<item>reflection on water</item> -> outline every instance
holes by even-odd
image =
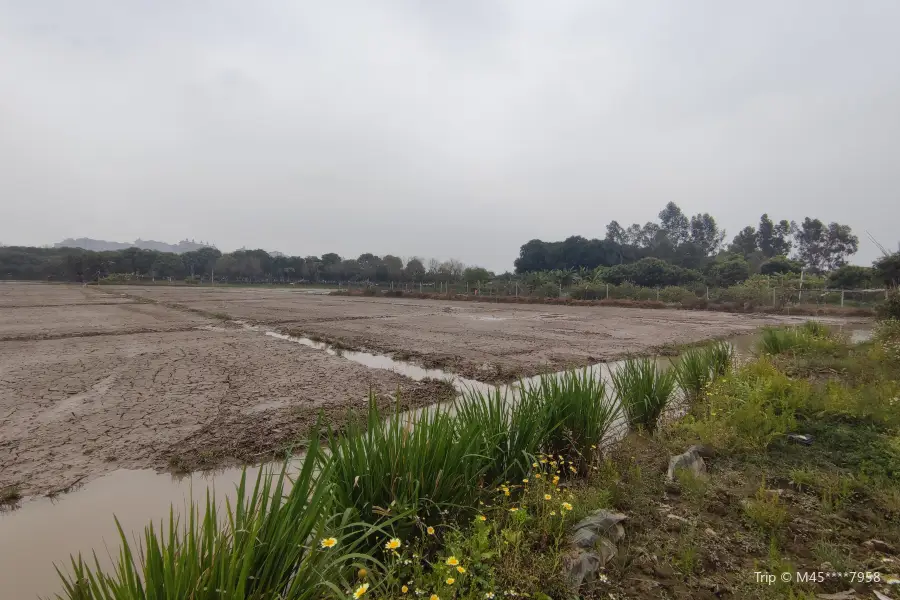
[[[226,496],[233,497],[242,471],[238,467],[207,474],[198,473],[179,478],[149,470],[119,470],[94,480],[84,487],[54,499],[42,498],[27,501],[18,510],[0,512],[0,588],[3,598],[32,598],[57,593],[60,589],[53,564],[66,565],[71,554],[96,552],[101,565],[108,566],[118,551],[118,535],[112,515],[117,517],[125,531],[139,537],[147,523],[167,518],[170,504],[182,509],[191,497],[204,498],[207,490],[215,491],[219,502],[223,503]],[[265,335],[311,347],[373,368],[391,370],[416,380],[431,378],[449,380],[461,393],[468,390],[491,391],[495,386],[456,376],[440,369],[429,369],[385,356],[362,352],[337,350],[324,343],[268,331]],[[749,355],[759,335],[752,334],[729,338],[739,357]],[[609,381],[609,376],[622,362],[611,362],[591,368],[596,377]],[[871,335],[870,329],[846,328],[853,341],[860,341]],[[515,396],[518,383],[500,387],[501,392]],[[261,467],[248,467],[248,478],[255,478]],[[670,358],[658,357],[659,364],[668,365]],[[537,381],[539,376],[524,381]]]

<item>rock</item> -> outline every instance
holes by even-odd
[[[602,568],[617,555],[616,542],[622,539],[625,534],[624,528],[621,524],[627,517],[622,514],[600,509],[584,518],[574,526],[571,542],[576,549],[567,562],[567,576],[576,588],[584,584],[594,581]]]
[[[881,540],[873,539],[866,541],[863,545],[868,548],[882,553],[887,554],[895,555],[897,552],[896,548],[890,544]]]
[[[585,583],[589,583],[595,580],[602,566],[601,557],[593,552],[587,552],[581,551],[573,557],[568,568],[568,577],[573,586],[577,588]]]
[[[788,434],[787,437],[788,441],[800,444],[810,446],[813,442],[813,436],[805,434]]]
[[[628,518],[625,514],[617,513],[604,509],[599,509],[579,522],[574,526],[573,542],[576,538],[584,540],[589,538],[588,534],[579,532],[587,531],[595,534],[595,539],[591,542],[591,546],[596,540],[596,538],[603,537],[609,538],[613,542],[619,542],[625,535],[624,528],[620,523]]]
[[[687,451],[682,454],[670,458],[667,474],[667,481],[674,481],[675,477],[677,471],[682,469],[687,470],[698,476],[705,476],[707,472],[706,465],[703,459],[704,454],[711,454],[705,447],[699,446],[691,446]]]

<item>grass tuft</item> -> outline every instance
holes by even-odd
[[[626,360],[619,369],[610,374],[623,411],[631,426],[653,433],[657,428],[659,420],[669,401],[674,390],[676,379],[675,371],[661,369],[654,360],[647,358]]]

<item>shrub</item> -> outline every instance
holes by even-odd
[[[777,533],[787,520],[787,512],[781,502],[778,494],[766,490],[763,484],[757,491],[754,498],[745,501],[744,508],[745,514],[751,523],[770,535]]]
[[[743,257],[731,255],[728,259],[712,263],[707,270],[707,280],[711,285],[723,287],[729,287],[735,285],[748,279],[750,275],[750,266]]]
[[[661,369],[653,359],[647,358],[627,359],[618,370],[611,372],[611,377],[622,409],[630,425],[652,433],[656,430],[660,416],[667,406],[675,385],[675,371]]]
[[[777,256],[767,260],[760,265],[760,273],[764,275],[776,275],[794,273],[800,274],[803,265],[800,262],[788,259],[786,256]]]
[[[877,315],[880,320],[887,320],[889,319],[900,320],[900,291],[895,289],[890,292],[887,298],[884,302],[879,304],[876,310]]]
[[[854,265],[844,265],[829,273],[828,278],[828,284],[832,287],[849,289],[869,287],[872,282],[873,272],[873,268]]]
[[[620,264],[605,270],[602,276],[604,281],[614,284],[619,284],[629,281],[639,286],[653,287],[682,285],[692,283],[702,279],[699,272],[677,266],[657,258],[648,257],[629,264]]]

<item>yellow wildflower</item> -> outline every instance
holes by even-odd
[[[535,462],[531,464],[533,468],[538,468],[538,464],[539,463]]]
[[[428,535],[433,535],[435,534],[435,530],[432,526],[428,526],[426,530]]]
[[[447,585],[452,585],[455,583],[455,579],[451,577],[448,577],[445,581]]]
[[[508,510],[511,512],[517,512],[518,510],[518,508],[517,507],[513,507]]]
[[[571,511],[573,508],[571,504],[567,502],[563,502],[562,504],[562,508],[568,511]]]
[[[357,588],[353,594],[354,598],[358,599],[365,594],[369,587],[369,583],[364,583]]]
[[[461,566],[457,566],[456,569],[458,573],[463,574],[467,571],[466,570],[465,568]]]
[[[439,596],[436,594],[432,594],[429,599],[430,600],[440,600]]]
[[[556,516],[556,511],[551,511],[550,514],[552,516]]]
[[[544,499],[548,501],[551,500],[552,500],[552,496],[549,494],[545,494],[544,497]]]
[[[402,543],[399,538],[392,538],[385,544],[385,548],[389,550],[394,550],[401,547]]]
[[[452,566],[458,566],[459,564],[459,560],[454,556],[450,556],[445,561],[447,565]]]
[[[401,591],[404,595],[405,594],[408,592],[408,586],[404,585],[401,587]]]
[[[479,515],[477,518],[481,521],[486,521],[487,519],[487,517],[483,515]]]
[[[537,479],[540,479],[542,477],[540,473],[538,473],[533,476]]]
[[[569,470],[573,473],[577,473],[577,471],[575,467],[570,465],[569,468]]]
[[[529,483],[529,481],[526,477],[525,479],[524,477],[523,482],[525,484]]]
[[[337,539],[333,537],[328,537],[330,538],[325,538],[320,541],[320,547],[324,549],[330,548],[334,547],[337,543]]]

